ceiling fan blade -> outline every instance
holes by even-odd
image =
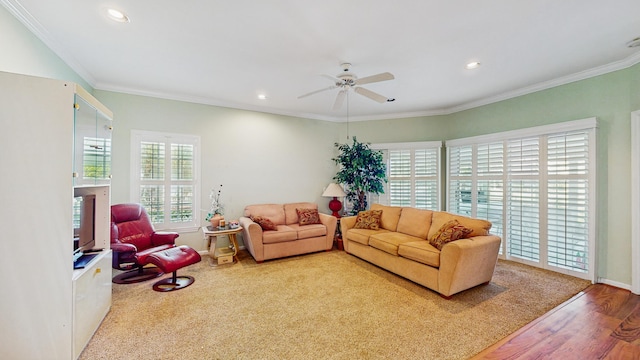
[[[299,99],[325,91],[335,89],[336,87],[337,86],[333,85],[332,86],[311,92],[300,96],[298,96],[298,100]]]
[[[335,83],[343,83],[343,80],[340,79],[334,76],[329,75],[325,74],[322,74],[323,77],[327,78]]]
[[[380,103],[382,103],[386,102],[388,98],[372,91],[365,88],[359,87],[357,87],[353,90],[357,93]]]
[[[333,110],[337,110],[341,108],[343,104],[347,90],[342,90],[337,94],[336,99],[333,108]]]
[[[391,80],[395,78],[394,75],[388,72],[384,72],[386,73],[382,73],[375,75],[369,76],[362,78],[356,80],[354,84],[359,85],[377,82]]]

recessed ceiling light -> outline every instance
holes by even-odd
[[[263,100],[264,100],[268,97],[264,94],[258,94],[258,99]]]
[[[479,67],[480,66],[480,62],[474,61],[475,62],[470,62],[465,65],[466,69],[475,69]]]
[[[110,9],[107,9],[107,14],[109,18],[115,21],[123,23],[127,23],[131,21],[130,20],[126,14],[125,14],[121,11],[112,8],[108,8]]]

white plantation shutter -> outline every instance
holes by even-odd
[[[131,187],[132,201],[141,203],[145,208],[156,228],[161,229],[178,229],[197,228],[199,215],[197,178],[199,172],[198,163],[199,137],[186,135],[136,131],[132,131],[132,172]]]
[[[477,145],[477,206],[476,217],[489,220],[492,224],[491,232],[503,237],[504,209],[504,176],[505,172],[504,165],[504,159],[505,155],[503,142],[494,142],[490,143]]]
[[[536,262],[540,260],[540,231],[539,227],[540,209],[540,195],[539,191],[540,185],[539,177],[540,173],[540,164],[539,157],[540,152],[539,137],[513,140],[507,142],[507,179],[508,184],[507,207],[507,217],[508,221],[507,234],[509,255]]]
[[[593,280],[595,276],[594,262],[595,256],[595,178],[595,157],[596,119],[587,119],[570,122],[446,142],[447,156],[447,209],[452,212],[487,219],[493,223],[491,233],[500,235],[503,240],[501,254],[509,259]]]
[[[414,153],[414,176],[415,180],[414,191],[415,207],[424,209],[439,210],[439,183],[440,153],[439,149],[416,149]]]
[[[389,205],[394,206],[411,206],[412,193],[411,180],[412,165],[411,158],[411,150],[389,150],[388,173]]]
[[[582,133],[572,133],[549,136],[548,141],[548,214],[548,261],[551,265],[578,271],[585,271],[588,267],[589,230],[588,226],[589,216],[588,204],[589,200],[589,184],[588,180],[589,162],[589,143],[588,134]]]
[[[383,156],[387,165],[387,178],[388,182],[385,187],[385,194],[379,197],[379,202],[387,205],[413,207],[425,209],[439,209],[440,189],[440,154],[441,142],[422,142],[415,143],[373,144],[371,148],[383,151]]]
[[[448,153],[449,174],[448,197],[448,207],[449,211],[460,214],[470,216],[472,215],[472,182],[473,166],[472,167],[473,146],[469,145],[467,146],[452,147],[447,149]]]

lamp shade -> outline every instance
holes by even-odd
[[[347,195],[344,191],[341,186],[335,183],[330,183],[325,190],[322,195],[324,197],[344,197]]]

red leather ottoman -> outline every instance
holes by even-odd
[[[153,290],[163,292],[178,290],[186,287],[192,284],[196,280],[190,276],[177,276],[177,270],[186,266],[194,264],[201,261],[201,256],[192,248],[185,245],[175,247],[153,253],[147,256],[146,262],[153,264],[166,273],[173,272],[172,277],[160,280],[153,285]]]

